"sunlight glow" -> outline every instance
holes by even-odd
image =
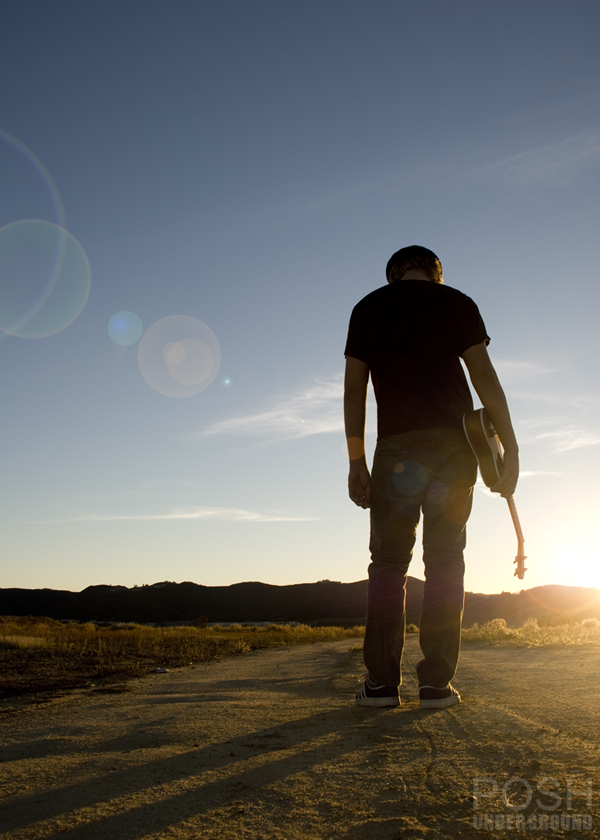
[[[600,543],[596,535],[589,534],[568,536],[554,545],[549,551],[548,561],[562,577],[564,585],[600,588]]]

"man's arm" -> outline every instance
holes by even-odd
[[[344,390],[344,414],[345,428],[350,464],[350,469],[348,482],[350,499],[356,504],[365,509],[370,507],[371,479],[366,462],[364,442],[365,430],[367,389],[369,377],[369,367],[365,362],[349,356],[346,359]]]
[[[487,351],[486,343],[481,343],[468,348],[463,355],[472,383],[499,437],[504,449],[504,472],[502,478],[489,489],[496,492],[507,498],[513,494],[518,480],[519,472],[518,447],[505,395]]]

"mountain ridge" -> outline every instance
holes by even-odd
[[[266,584],[259,581],[246,581],[224,586],[206,586],[188,581],[180,582],[164,581],[132,588],[102,584],[89,586],[81,591],[43,589],[0,588],[0,615],[38,615],[61,620],[146,623],[193,622],[204,619],[210,622],[280,622],[296,621],[315,624],[332,623],[364,623],[368,580],[344,583],[338,581],[322,580],[317,582],[283,585]],[[551,615],[568,619],[600,618],[600,589],[557,585],[546,585],[514,593],[487,594],[466,592],[464,626],[504,617],[509,625],[518,626],[528,619]],[[418,624],[424,581],[410,576],[407,581],[407,622]]]

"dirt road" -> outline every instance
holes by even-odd
[[[400,709],[374,710],[356,707],[350,702],[363,669],[360,652],[344,641],[264,651],[248,656],[156,674],[129,683],[130,691],[113,694],[84,691],[0,718],[0,837],[5,840],[233,840],[423,840],[492,837],[600,837],[599,731],[600,727],[600,648],[522,649],[465,644],[456,683],[465,702],[445,711],[419,712],[414,667],[420,656],[416,637],[408,637]]]

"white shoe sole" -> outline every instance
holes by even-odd
[[[355,705],[359,706],[378,707],[395,707],[400,705],[400,701],[399,698],[390,697],[372,698],[361,698],[355,697]]]
[[[440,699],[426,699],[420,700],[420,709],[424,710],[431,709],[444,709],[460,703],[461,701],[460,695],[456,694],[453,694],[448,697]]]

